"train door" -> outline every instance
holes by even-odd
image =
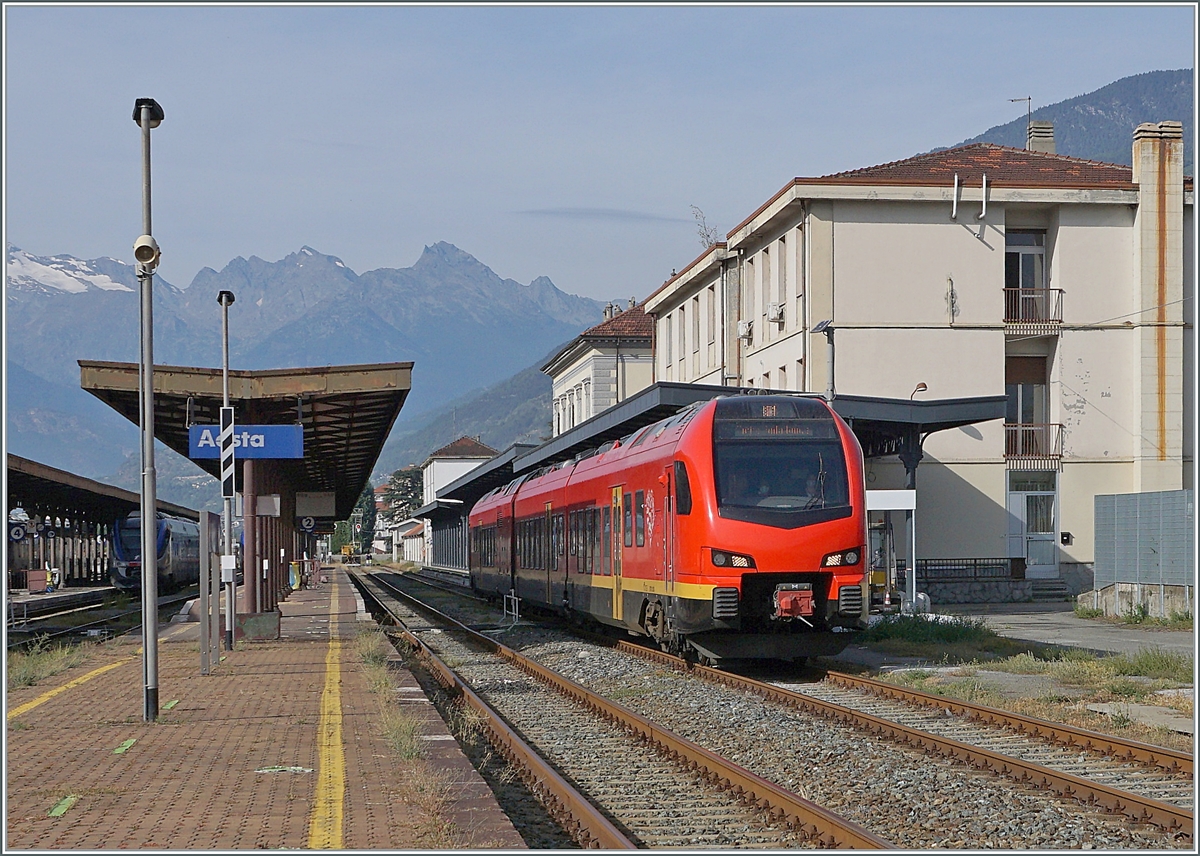
[[[663,512],[661,516],[664,540],[663,551],[663,576],[666,594],[670,596],[674,594],[675,572],[675,521],[673,511],[673,504],[671,485],[671,468],[667,467],[660,481],[664,486]]]
[[[556,565],[557,560],[553,527],[554,519],[551,508],[551,503],[545,503],[543,516],[541,545],[542,569],[544,581],[542,599],[547,604],[556,603],[552,598],[552,570]]]
[[[611,529],[612,537],[611,542],[613,574],[612,617],[618,621],[623,621],[622,566],[622,554],[624,519],[622,498],[623,494],[623,485],[612,488],[611,503],[613,525]]]

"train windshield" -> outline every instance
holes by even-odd
[[[718,400],[714,421],[714,463],[718,512],[724,517],[786,528],[792,528],[844,517],[852,513],[845,454],[835,417],[821,400],[795,397],[756,396]]]
[[[140,561],[141,543],[140,520],[123,520],[118,523],[117,530],[120,557],[126,561]]]
[[[841,443],[830,440],[803,441],[756,439],[718,439],[715,446],[716,486],[719,506],[797,511],[846,507],[849,503],[848,481]]]

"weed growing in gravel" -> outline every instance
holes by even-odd
[[[1151,678],[1157,678],[1184,683],[1192,683],[1195,658],[1189,654],[1168,651],[1155,647],[1141,650],[1131,655],[1118,655],[1109,659],[1118,675],[1138,675]]]
[[[873,625],[862,634],[862,643],[880,651],[905,656],[925,657],[945,664],[968,663],[977,660],[992,660],[999,656],[1009,656],[1029,649],[1029,644],[999,636],[986,626],[982,620],[955,616],[934,618],[900,615],[885,618]]]
[[[406,713],[384,698],[380,701],[380,722],[385,739],[392,750],[403,760],[415,760],[422,757],[421,734],[424,726],[421,720]]]
[[[1077,618],[1100,621],[1107,623],[1137,626],[1144,629],[1190,631],[1194,629],[1193,615],[1190,610],[1171,612],[1168,617],[1153,616],[1149,614],[1149,608],[1144,604],[1131,607],[1126,613],[1118,616],[1106,616],[1103,609],[1096,609],[1076,604],[1074,611]]]
[[[45,639],[36,641],[27,651],[12,651],[7,656],[7,687],[11,689],[38,685],[40,681],[86,662],[91,650],[85,645],[50,645]]]

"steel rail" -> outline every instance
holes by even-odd
[[[786,823],[807,839],[826,847],[862,849],[894,849],[894,844],[871,833],[864,828],[811,801],[790,792],[653,723],[621,705],[606,699],[531,660],[383,581],[378,579],[377,584],[385,587],[422,612],[454,627],[482,646],[571,698],[661,749],[665,753],[719,785],[729,788],[742,799],[767,813],[774,820]]]
[[[1193,811],[1048,768],[1038,764],[998,753],[949,738],[941,737],[810,696],[750,678],[699,665],[694,665],[672,655],[617,640],[616,647],[620,650],[692,672],[716,683],[743,690],[750,690],[767,699],[816,714],[932,754],[1005,776],[1018,782],[1053,791],[1059,795],[1149,824],[1169,832],[1193,835]]]
[[[552,817],[583,847],[616,850],[637,849],[636,843],[631,841],[559,774],[531,747],[442,660],[417,636],[404,626],[402,620],[388,609],[380,595],[369,590],[373,585],[395,591],[372,575],[351,574],[351,578],[359,580],[381,609],[385,610],[397,624],[403,638],[416,652],[442,686],[461,697],[468,706],[480,715],[490,742],[505,759],[512,764],[526,785],[543,803]]]
[[[1193,755],[1184,752],[1094,732],[1060,723],[1056,723],[1003,710],[895,685],[872,679],[835,672],[826,672],[827,678],[833,683],[852,689],[859,689],[886,698],[899,700],[918,706],[947,710],[986,724],[1004,727],[1062,745],[1070,746],[1125,760],[1135,761],[1173,773],[1193,775]]]

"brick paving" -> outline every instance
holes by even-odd
[[[317,738],[332,623],[340,644],[340,687],[345,776],[341,849],[522,848],[523,842],[460,752],[406,670],[395,673],[407,709],[423,712],[428,762],[404,762],[387,745],[380,724],[381,705],[399,703],[370,692],[351,638],[358,624],[353,588],[342,570],[329,570],[330,583],[294,593],[282,604],[281,639],[273,642],[240,643],[207,677],[199,674],[198,624],[165,625],[159,647],[159,720],[144,723],[142,661],[136,638],[99,647],[88,663],[38,685],[9,692],[8,711],[107,664],[120,664],[8,720],[6,764],[7,802],[5,850],[101,849],[204,850],[310,848],[310,821],[320,768]],[[447,799],[433,815],[414,787],[430,766],[440,776]],[[49,813],[69,795],[78,799],[58,817]],[[114,751],[129,740],[135,741],[125,752]]]

